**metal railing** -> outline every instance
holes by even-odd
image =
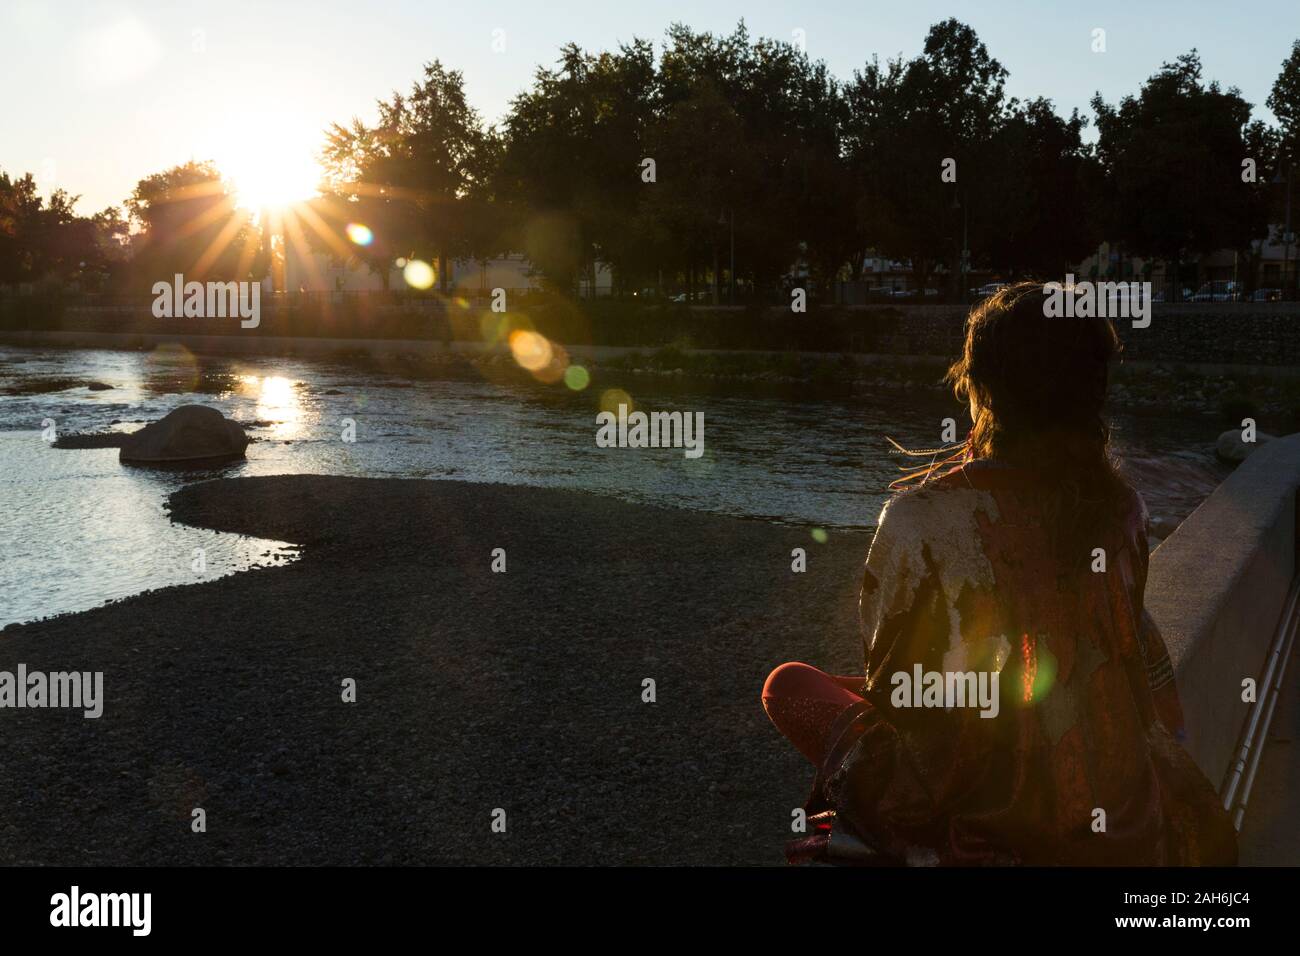
[[[1278,701],[1282,693],[1282,687],[1300,619],[1300,574],[1293,581],[1270,650],[1263,676],[1258,685],[1258,697],[1245,724],[1237,752],[1220,792],[1224,802],[1224,807],[1232,816],[1234,828],[1240,831]]]

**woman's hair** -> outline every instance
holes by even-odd
[[[1113,522],[1131,500],[1131,490],[1118,473],[1109,451],[1109,429],[1104,413],[1109,367],[1120,351],[1120,343],[1109,319],[1046,316],[1047,289],[1039,282],[1022,282],[1004,287],[972,309],[967,322],[963,352],[945,376],[960,401],[975,400],[976,414],[965,448],[965,459],[993,459],[1015,465],[1033,477],[1046,497],[1048,529],[1061,571],[1067,571],[1088,559],[1102,529]],[[1055,294],[1072,295],[1068,289]]]

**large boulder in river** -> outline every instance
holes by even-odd
[[[1221,433],[1216,441],[1215,454],[1220,460],[1231,463],[1239,463],[1244,460],[1256,449],[1262,444],[1272,440],[1273,436],[1262,432],[1255,434],[1255,442],[1245,442],[1243,438],[1241,429],[1230,429]]]
[[[239,423],[225,418],[218,410],[198,405],[185,405],[174,410],[161,419],[130,435],[122,445],[119,457],[122,462],[147,463],[171,463],[210,459],[214,460],[242,457],[249,440]]]

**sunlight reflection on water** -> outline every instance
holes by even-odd
[[[247,460],[228,465],[221,476],[307,473],[383,477],[442,478],[568,488],[612,495],[626,500],[826,528],[872,527],[901,459],[887,453],[886,434],[909,447],[932,447],[942,417],[960,413],[950,397],[928,391],[867,393],[835,401],[800,401],[665,388],[643,378],[621,377],[600,386],[625,388],[643,409],[703,411],[706,419],[705,452],[699,459],[686,459],[680,449],[600,449],[594,444],[597,389],[576,394],[562,385],[518,387],[480,381],[422,380],[328,361],[196,357],[183,348],[137,352],[0,348],[0,384],[21,394],[0,394],[0,436],[5,464],[0,540],[19,542],[0,572],[0,624],[90,606],[152,587],[198,580],[189,569],[194,547],[207,547],[209,575],[244,570],[266,553],[286,557],[279,544],[171,525],[162,508],[166,495],[187,482],[216,475],[161,473],[119,466],[115,449],[65,450],[49,448],[38,436],[42,420],[53,419],[61,433],[133,430],[186,402],[210,405],[244,424],[253,438]],[[1225,473],[1206,450],[1217,431],[1195,415],[1121,415],[1115,421],[1116,450],[1135,465],[1134,479],[1154,514],[1187,514]],[[345,420],[355,421],[356,442],[340,441]],[[80,384],[94,381],[113,387],[95,392]],[[41,393],[42,383],[61,388]]]
[[[165,496],[186,482],[185,475],[121,467],[116,449],[60,450],[49,446],[37,432],[0,432],[0,456],[6,465],[0,480],[0,539],[5,542],[5,556],[0,565],[0,626],[90,607],[151,588],[194,583],[245,570],[258,564],[276,564],[293,559],[295,552],[283,543],[172,524],[163,509]],[[203,573],[196,573],[196,549],[203,549]]]

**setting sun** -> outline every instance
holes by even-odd
[[[220,169],[235,191],[237,205],[254,211],[266,208],[278,208],[311,198],[315,193],[320,174],[319,168],[311,156],[299,157],[272,153],[268,155],[246,155],[219,163]]]
[[[213,150],[216,165],[234,191],[237,205],[252,212],[267,208],[277,209],[314,197],[322,172],[314,154],[314,140],[300,130],[285,128],[277,119],[267,119],[250,125],[246,122],[239,124],[239,135],[222,138],[229,148]]]

